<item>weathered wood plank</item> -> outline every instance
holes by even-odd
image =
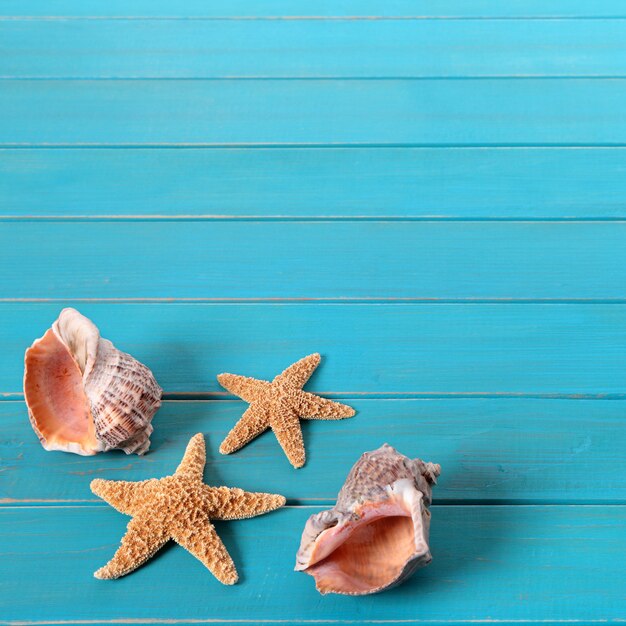
[[[44,452],[30,426],[23,402],[0,402],[0,503],[43,503],[96,500],[87,487],[92,478],[140,480],[172,474],[190,436],[199,431],[205,433],[208,453],[206,479],[210,484],[244,485],[249,489],[281,492],[292,502],[333,502],[347,473],[360,454],[388,442],[405,454],[439,462],[444,468],[435,492],[438,501],[518,503],[585,502],[626,502],[626,430],[624,426],[626,403],[622,401],[513,399],[373,400],[347,399],[359,411],[355,418],[338,422],[303,422],[308,463],[300,472],[292,471],[272,433],[267,433],[236,454],[225,456],[218,454],[218,446],[247,406],[241,401],[165,402],[153,422],[152,450],[145,458],[115,453],[86,458],[58,452]]]
[[[622,20],[353,20],[161,20],[12,20],[0,21],[0,37],[3,52],[0,56],[0,78],[221,78],[245,77],[298,78],[346,78],[393,77],[397,78],[526,76],[584,76],[605,77],[626,76],[626,21]]]
[[[626,149],[455,148],[307,149],[210,149],[156,149],[113,150],[101,149],[0,149],[0,216],[129,216],[326,217],[499,218],[626,218]]]
[[[359,144],[446,145],[613,145],[626,143],[626,79],[598,80],[593,79],[373,80],[260,80],[180,80],[173,89],[171,81],[25,80],[0,82],[0,144],[17,146],[66,145],[229,145],[244,144],[267,145],[302,144],[331,145]]]
[[[135,221],[77,222],[15,221],[0,223],[0,257],[5,271],[0,276],[1,298],[84,298],[331,299],[335,298],[372,299],[623,299],[626,280],[626,222],[469,222],[329,221],[297,222],[209,220],[201,221]]]
[[[514,0],[504,3],[493,0],[480,0],[470,3],[460,0],[440,0],[436,3],[408,0],[317,0],[313,2],[306,0],[267,0],[260,4],[254,0],[235,0],[227,2],[205,2],[201,0],[187,0],[183,3],[173,4],[167,0],[134,0],[132,5],[122,0],[110,0],[105,3],[95,0],[4,0],[0,6],[0,15],[13,17],[17,16],[96,17],[125,16],[229,18],[306,17],[410,17],[425,18],[544,17],[626,17],[623,4],[616,0],[599,0],[591,6],[582,0]]]
[[[55,621],[160,619],[191,620],[283,620],[290,623],[324,620],[407,621],[444,623],[525,621],[530,623],[569,620],[584,623],[619,621],[626,612],[623,585],[626,569],[621,555],[626,549],[626,506],[461,506],[433,507],[431,538],[434,561],[402,586],[381,595],[360,597],[318,596],[311,577],[292,571],[302,528],[307,517],[320,508],[289,508],[255,519],[219,524],[219,532],[238,565],[242,581],[233,587],[223,587],[183,549],[172,545],[138,571],[113,583],[95,580],[91,573],[113,555],[128,519],[107,506],[71,508],[5,508],[0,511],[0,575],[2,586],[0,612],[3,625],[16,621]]]
[[[102,335],[152,368],[167,393],[223,393],[215,378],[221,371],[271,378],[300,357],[318,350],[325,359],[308,385],[311,390],[345,397],[364,394],[538,394],[542,395],[583,394],[624,397],[626,362],[626,306],[621,304],[507,304],[266,304],[140,304],[55,302],[51,303],[3,303],[0,307],[0,344],[4,353],[0,363],[0,391],[7,393],[21,392],[24,349],[45,332],[65,304],[76,306],[99,326]]]

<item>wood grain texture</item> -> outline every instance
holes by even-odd
[[[4,348],[0,366],[0,392],[21,393],[24,349],[48,329],[64,305],[74,305],[98,325],[102,335],[149,366],[166,393],[226,394],[214,378],[222,371],[269,379],[302,356],[318,351],[324,360],[306,387],[312,391],[346,397],[374,394],[416,394],[580,395],[624,397],[626,362],[626,304],[508,304],[251,304],[139,304],[76,302],[50,303],[5,303],[0,306],[0,344]]]
[[[225,588],[185,551],[173,545],[132,575],[111,583],[95,580],[91,573],[110,557],[124,531],[128,519],[107,506],[71,508],[0,508],[0,571],[3,584],[0,607],[3,623],[15,621],[92,620],[174,619],[239,620],[243,614],[256,622],[271,620],[293,623],[320,620],[447,622],[494,621],[619,621],[624,615],[623,581],[626,571],[621,555],[626,548],[626,506],[461,506],[433,507],[431,530],[433,563],[413,576],[406,584],[383,594],[363,597],[319,596],[309,575],[292,572],[302,529],[308,516],[320,510],[316,507],[288,508],[250,520],[220,523],[218,530],[241,572],[240,584]],[[37,583],[29,582],[37,571]]]
[[[222,149],[218,148],[156,149],[93,149],[0,149],[0,216],[26,217],[97,216],[196,216],[312,218],[335,217],[400,217],[438,219],[597,219],[626,218],[626,148],[579,149],[541,148],[431,148],[331,149]]]
[[[504,3],[493,0],[480,0],[470,3],[463,0],[440,0],[436,3],[410,0],[321,0],[267,0],[261,4],[253,0],[236,0],[229,2],[205,2],[201,0],[187,0],[183,3],[173,4],[167,0],[134,0],[132,4],[121,0],[111,0],[104,4],[98,0],[4,0],[0,6],[0,15],[11,17],[22,16],[29,18],[36,16],[75,17],[145,16],[158,17],[250,18],[285,17],[379,17],[452,18],[458,17],[469,18],[500,17],[512,18],[525,17],[626,17],[623,4],[617,0],[599,0],[591,6],[582,0],[514,0]]]
[[[461,299],[623,299],[626,280],[626,222],[470,222],[409,222],[385,221],[331,222],[224,221],[78,222],[4,222],[0,231],[0,256],[5,271],[0,277],[1,298],[169,298],[244,299],[250,298],[287,299]],[[53,281],[48,271],[54,266]]]
[[[0,144],[19,146],[63,145],[74,144],[106,146],[180,144],[188,145],[237,144],[279,145],[288,144],[342,145],[348,144],[455,145],[618,145],[626,143],[626,79],[596,80],[592,79],[376,80],[182,80],[173,85],[170,81],[26,80],[0,82]]]
[[[174,22],[163,20],[117,20],[9,20],[0,22],[0,37],[3,47],[0,63],[0,78],[230,78],[239,77],[304,78],[344,78],[395,77],[399,78],[525,76],[582,76],[605,77],[626,76],[626,20],[510,20],[503,24],[500,20],[352,20],[181,20]]]
[[[440,463],[443,471],[435,490],[437,502],[553,503],[609,502],[626,503],[626,476],[623,459],[626,437],[623,421],[626,410],[625,401],[509,399],[375,400],[348,399],[358,412],[354,418],[337,422],[313,421],[302,423],[308,462],[302,470],[292,471],[272,433],[266,433],[235,454],[225,456],[218,453],[218,446],[247,406],[242,401],[166,401],[154,419],[151,451],[144,457],[116,453],[87,457],[43,450],[30,426],[23,402],[0,402],[0,455],[3,470],[0,474],[0,503],[7,504],[82,502],[95,501],[87,485],[92,478],[139,480],[172,474],[190,437],[197,432],[204,432],[207,443],[207,483],[245,486],[248,490],[281,493],[292,503],[333,502],[349,470],[362,453],[388,442],[406,455]]]
[[[0,626],[163,623],[260,624],[282,623],[577,624],[615,623],[626,618],[624,549],[626,542],[625,416],[626,314],[624,242],[626,238],[626,11],[618,0],[511,0],[438,0],[282,0],[225,2],[144,0],[6,0],[0,4],[0,583]],[[291,571],[305,518],[331,503],[355,458],[385,441],[443,467],[433,510],[433,564],[397,589],[368,598],[319,597],[310,578]],[[24,349],[47,329],[64,305],[74,305],[95,321],[104,336],[151,367],[168,398],[154,421],[153,450],[144,459],[113,453],[90,458],[43,451],[29,425],[21,393]],[[139,480],[172,472],[189,437],[205,432],[209,451],[206,481],[286,494],[292,506],[266,517],[218,526],[243,578],[234,588],[223,588],[184,550],[172,547],[133,575],[108,585],[91,574],[112,555],[128,521],[92,496],[87,486],[93,477]],[[221,439],[246,407],[216,384],[222,370],[269,379],[295,360],[316,350],[324,356],[307,389],[352,404],[359,413],[351,420],[304,424],[308,464],[297,472],[289,467],[270,432],[228,458],[216,453]]]

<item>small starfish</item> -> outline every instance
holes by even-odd
[[[305,451],[299,418],[335,420],[353,416],[356,412],[349,406],[303,391],[303,387],[319,364],[321,359],[320,355],[316,353],[308,356],[291,365],[270,382],[232,374],[220,374],[217,378],[223,387],[250,403],[249,407],[221,444],[220,449],[221,454],[228,454],[238,450],[267,429],[271,427],[290,462],[297,469],[305,464]]]
[[[96,479],[91,482],[91,491],[122,513],[132,516],[119,548],[111,560],[93,575],[100,579],[115,579],[130,573],[151,558],[171,538],[197,558],[224,584],[234,584],[238,578],[234,563],[209,520],[228,520],[248,518],[274,510],[286,504],[282,495],[246,492],[237,488],[211,487],[203,483],[203,472],[206,460],[205,442],[202,434],[196,434],[189,442],[183,458],[174,475],[140,482],[118,481]]]

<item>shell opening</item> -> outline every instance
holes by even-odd
[[[63,343],[51,329],[26,352],[24,389],[31,422],[46,450],[68,450],[68,442],[73,442],[71,451],[83,454],[94,454],[100,447],[95,435],[95,429],[87,397],[84,391],[81,369]]]
[[[427,527],[421,523],[421,514],[417,523],[413,510],[402,499],[392,499],[361,508],[358,516],[324,531],[318,538],[308,567],[304,570],[315,578],[317,589],[322,593],[336,593],[354,595],[368,594],[390,587],[418,566],[427,564],[431,559],[428,547]]]

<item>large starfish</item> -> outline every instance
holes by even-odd
[[[305,464],[305,451],[299,418],[335,420],[353,416],[356,412],[349,406],[303,391],[303,387],[319,364],[321,359],[320,355],[316,353],[308,356],[291,365],[270,382],[232,374],[220,374],[217,379],[223,387],[250,403],[249,407],[221,444],[220,453],[228,454],[238,450],[267,429],[271,427],[290,462],[297,469]]]
[[[224,584],[234,584],[238,578],[234,563],[209,520],[228,520],[248,518],[274,510],[284,505],[286,499],[280,495],[246,492],[238,488],[211,487],[203,483],[203,472],[206,460],[205,442],[202,434],[197,434],[190,441],[180,464],[173,476],[136,482],[95,479],[91,484],[92,491],[122,513],[132,516],[119,548],[111,560],[93,574],[98,579],[112,579],[126,575],[150,559],[171,538],[196,557]]]

